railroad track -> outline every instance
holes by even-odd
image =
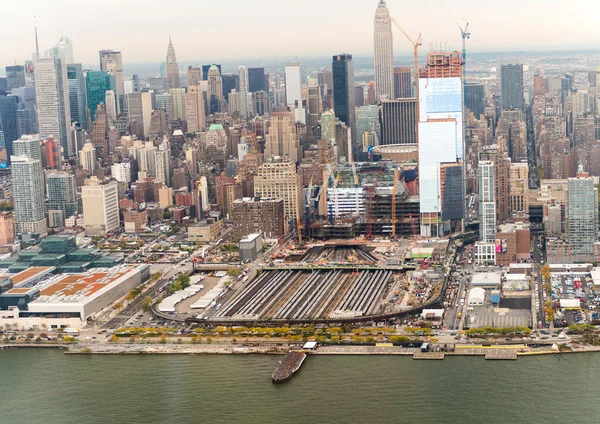
[[[167,281],[167,280],[160,279],[145,292],[139,295],[137,299],[136,299],[125,308],[116,316],[103,325],[101,328],[106,329],[116,329],[120,327],[130,319],[142,309],[143,299],[148,296],[155,298],[158,291]]]

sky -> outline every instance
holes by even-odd
[[[29,59],[35,48],[33,25],[34,6],[37,17],[40,48],[42,52],[55,44],[62,32],[73,41],[75,61],[88,65],[97,65],[99,49],[121,50],[125,63],[154,63],[164,61],[170,32],[179,62],[210,63],[219,59],[256,60],[262,58],[293,58],[297,56],[327,56],[344,52],[360,56],[373,55],[373,18],[379,0],[0,0],[2,4],[2,22],[0,26],[0,67]],[[414,39],[419,33],[423,33],[423,49],[428,50],[436,43],[449,49],[461,49],[460,33],[447,8],[462,26],[467,20],[472,35],[467,50],[476,52],[539,50],[559,50],[600,49],[600,27],[597,23],[600,7],[598,0],[504,0],[500,1],[452,0],[437,0],[386,0],[391,15]],[[396,56],[412,54],[412,47],[400,31],[394,29],[394,48]]]

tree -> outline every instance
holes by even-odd
[[[142,308],[144,311],[148,311],[151,308],[152,304],[152,298],[149,296],[147,296],[143,299],[142,304]]]
[[[545,264],[547,265],[542,266],[540,272],[543,278],[547,281],[550,279],[551,274],[549,265]]]
[[[236,278],[240,276],[242,272],[239,268],[229,268],[227,272],[227,275],[233,278]]]
[[[166,220],[170,219],[171,215],[169,209],[167,208],[165,208],[163,215],[163,219]]]

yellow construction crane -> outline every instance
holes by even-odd
[[[391,18],[391,20],[395,25],[403,34],[413,46],[414,52],[415,83],[415,96],[417,100],[416,111],[416,122],[419,122],[419,57],[419,48],[422,44],[422,36],[420,32],[415,42],[402,27],[398,23],[395,19]],[[418,124],[415,130],[416,138],[418,144]]]

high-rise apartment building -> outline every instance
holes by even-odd
[[[155,177],[156,179],[164,182],[166,186],[171,187],[171,150],[168,143],[162,142],[155,151]]]
[[[479,241],[486,243],[491,243],[495,242],[496,224],[495,178],[494,173],[494,163],[490,161],[480,161],[478,167],[479,204],[479,209],[480,231]]]
[[[169,81],[169,85],[171,89],[178,88],[182,85],[180,83],[179,68],[177,63],[175,51],[172,42],[170,35],[169,37],[169,43],[167,51],[166,75]]]
[[[29,158],[33,160],[37,160],[42,164],[42,159],[41,140],[39,135],[24,135],[17,140],[13,141],[13,154],[16,156],[25,157]]]
[[[399,67],[394,67],[394,98],[409,98],[413,97],[412,91],[411,68],[407,66],[403,66]]]
[[[308,126],[312,127],[316,127],[320,121],[322,110],[322,94],[321,87],[318,83],[318,79],[311,78],[308,83],[307,94],[307,101],[308,117],[307,122]]]
[[[417,144],[416,136],[417,122],[416,114],[417,104],[416,98],[405,98],[407,99],[387,100],[382,101],[381,116],[381,145],[408,144]]]
[[[170,96],[168,110],[169,120],[186,120],[186,92],[185,88],[171,88],[169,91]]]
[[[570,247],[570,253],[575,256],[580,255],[591,255],[593,252],[593,244],[597,241],[598,229],[598,192],[595,186],[592,178],[587,178],[585,174],[581,174],[576,178],[568,178],[568,186],[566,210],[567,234],[567,242]]]
[[[510,182],[509,186],[510,190],[510,213],[519,212],[529,213],[529,167],[527,162],[523,162],[521,163],[511,163],[510,168]]]
[[[303,194],[301,177],[296,171],[296,167],[295,163],[288,161],[280,160],[278,161],[266,162],[259,166],[257,175],[255,176],[254,185],[255,196],[265,198],[283,199],[284,203],[284,213],[286,234],[289,227],[290,221],[295,227],[297,217],[302,224],[304,220]]]
[[[333,78],[334,111],[336,117],[345,124],[351,131],[350,149],[355,161],[360,159],[360,150],[358,142],[355,141],[356,137],[356,120],[354,80],[354,67],[352,59],[352,55],[346,54],[333,56],[332,68]],[[338,152],[339,157],[344,157],[346,161],[350,161],[350,152]]]
[[[69,92],[67,74],[67,66],[59,59],[49,58],[47,59],[38,59],[34,62],[35,70],[35,85],[37,108],[37,116],[39,132],[42,137],[52,136],[59,141],[63,149],[63,153],[66,159],[76,154],[75,153],[71,138],[71,134],[69,130],[71,121]]]
[[[100,70],[108,72],[115,78],[115,93],[117,101],[117,112],[121,113],[121,100],[124,93],[123,65],[121,52],[109,50],[102,50],[99,52],[100,58]]]
[[[91,177],[82,188],[82,199],[84,219],[84,228],[88,236],[103,236],[110,232],[119,228],[119,211],[117,182],[101,182],[95,177]]]
[[[375,73],[376,95],[378,99],[385,99],[392,100],[394,97],[394,77],[393,54],[393,36],[389,11],[384,0],[380,0],[376,12],[374,23],[374,65]]]
[[[191,133],[202,131],[206,126],[206,121],[204,99],[204,93],[198,85],[188,87],[186,106],[186,113],[188,132]]]
[[[523,64],[507,64],[501,66],[500,76],[501,90],[501,104],[502,110],[524,110],[524,96],[523,73]]]
[[[12,192],[14,208],[15,231],[21,235],[26,233],[41,237],[45,236],[47,232],[46,219],[44,211],[44,189],[41,160],[35,159],[24,156],[12,156],[11,161],[11,175],[13,183],[13,188]]]

